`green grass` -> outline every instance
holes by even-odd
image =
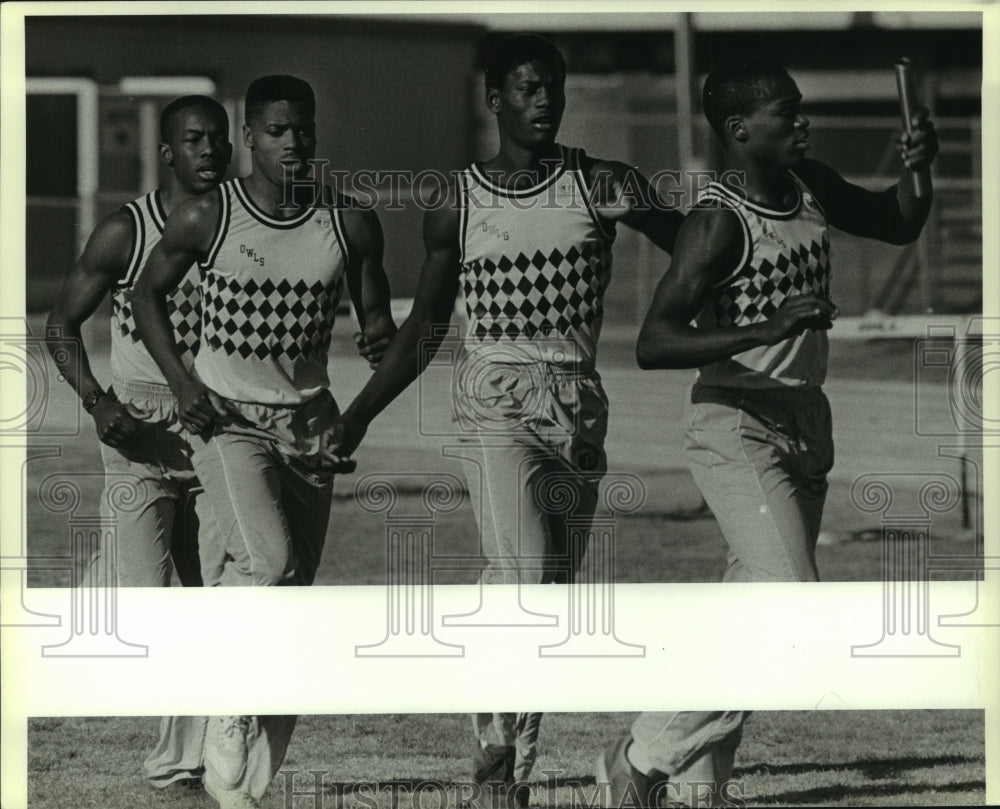
[[[733,775],[748,806],[918,806],[983,805],[985,800],[984,726],[982,712],[950,710],[890,711],[759,712],[749,718]],[[471,721],[467,715],[408,714],[404,715],[302,716],[299,721],[282,768],[302,773],[293,785],[303,791],[314,783],[306,771],[322,771],[326,795],[322,806],[335,809],[337,789],[350,796],[354,789],[367,789],[381,807],[390,807],[390,790],[372,789],[372,782],[398,781],[413,784],[426,780],[445,783],[445,796],[428,791],[416,805],[404,791],[396,809],[412,809],[413,805],[450,809],[459,783],[468,778],[471,744]],[[52,809],[162,807],[215,807],[207,796],[177,800],[152,790],[141,777],[141,761],[155,741],[157,722],[154,718],[34,719],[29,721],[28,781],[29,809]],[[593,761],[598,751],[628,730],[634,714],[548,714],[544,717],[533,781],[532,807],[563,809],[594,793]],[[312,799],[298,798],[288,807],[282,797],[286,776],[279,775],[262,804],[269,809],[316,809]],[[343,806],[364,806],[360,799],[348,797]]]

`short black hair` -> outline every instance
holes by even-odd
[[[272,102],[281,101],[300,103],[306,107],[308,117],[313,118],[315,114],[315,97],[311,86],[305,81],[297,77],[286,75],[268,75],[254,80],[247,89],[244,107],[244,117],[247,122],[264,111],[265,107]]]
[[[224,120],[228,129],[229,119],[225,109],[218,101],[203,95],[184,95],[170,102],[162,111],[160,117],[160,132],[161,142],[165,143],[169,141],[172,129],[175,125],[180,112],[190,108],[205,108],[210,109]]]
[[[717,135],[724,140],[724,122],[731,115],[748,114],[753,112],[775,83],[786,79],[791,80],[787,71],[780,65],[770,60],[757,57],[736,57],[721,64],[711,71],[705,81],[703,89],[703,109],[706,117]]]
[[[538,61],[553,66],[564,78],[566,71],[565,61],[559,49],[550,41],[534,34],[515,34],[503,38],[491,50],[485,63],[485,84],[487,89],[502,89],[507,75],[523,64],[534,61]]]

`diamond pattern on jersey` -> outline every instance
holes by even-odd
[[[565,254],[556,248],[547,254],[537,251],[531,256],[519,252],[515,257],[503,256],[497,261],[489,259],[473,262],[465,268],[464,289],[469,316],[473,323],[473,334],[479,340],[532,339],[541,334],[568,336],[597,319],[603,311],[603,296],[609,277],[609,251],[601,244],[586,244],[581,248],[571,247]]]
[[[741,325],[765,321],[774,315],[784,300],[791,296],[814,292],[829,295],[829,236],[824,232],[820,242],[812,241],[780,254],[773,263],[767,259],[755,260],[737,276],[718,291],[714,303],[714,319],[721,326]]]
[[[302,279],[293,283],[285,279],[276,282],[269,278],[261,282],[252,279],[245,284],[216,275],[207,284],[204,299],[204,340],[210,348],[246,359],[253,356],[259,359],[287,357],[292,360],[329,351],[336,307],[342,294],[343,275],[328,287],[319,281],[309,284]]]
[[[201,332],[200,303],[201,294],[200,287],[189,277],[185,277],[180,286],[167,297],[167,310],[182,358],[186,360],[192,359],[198,350]],[[117,323],[120,334],[134,343],[140,342],[136,327],[131,301],[133,288],[115,290],[112,296],[112,314]]]

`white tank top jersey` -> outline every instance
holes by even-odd
[[[208,256],[202,264],[202,342],[195,361],[195,372],[204,383],[223,396],[236,401],[272,405],[293,405],[302,403],[329,386],[328,355],[336,309],[342,293],[348,259],[347,243],[340,208],[333,204],[308,207],[291,219],[281,220],[269,216],[255,205],[240,178],[220,185],[220,222]],[[334,199],[329,187],[324,189],[328,203]]]
[[[111,357],[112,385],[119,390],[131,382],[166,385],[166,381],[161,371],[141,342],[137,333],[131,304],[133,288],[153,248],[160,241],[166,219],[157,190],[126,204],[123,209],[129,214],[133,224],[134,237],[125,275],[112,291],[111,338]],[[199,270],[193,266],[180,284],[168,297],[167,306],[171,324],[185,367],[191,369],[198,347],[200,331],[200,307]]]
[[[726,207],[736,212],[742,225],[744,240],[742,257],[737,268],[714,287],[712,298],[695,321],[700,328],[737,327],[763,322],[771,318],[785,299],[793,295],[813,293],[828,297],[830,284],[830,243],[826,217],[815,197],[796,175],[790,174],[796,193],[794,202],[786,211],[774,210],[746,199],[718,183],[711,183],[699,201],[698,207]],[[773,345],[754,348],[699,368],[699,381],[706,385],[760,389],[790,387],[816,387],[825,382],[828,354],[827,331],[807,329],[804,333]]]
[[[583,151],[559,146],[560,164],[547,179],[529,189],[507,190],[492,183],[475,164],[460,173],[461,280],[469,321],[467,340],[470,349],[504,362],[544,362],[573,365],[582,370],[593,367],[603,318],[603,300],[611,275],[611,247],[615,234],[613,226],[602,223],[593,209],[582,164]]]

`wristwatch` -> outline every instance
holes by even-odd
[[[91,412],[96,405],[98,401],[106,392],[100,389],[96,389],[89,392],[82,397],[82,403],[83,407],[86,412]]]

